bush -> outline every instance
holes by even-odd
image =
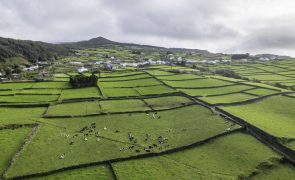
[[[70,83],[73,87],[77,88],[86,87],[97,86],[97,83],[98,77],[93,74],[92,75],[88,77],[89,76],[82,75],[70,76]]]
[[[234,71],[226,69],[218,69],[220,70],[216,70],[215,73],[218,74],[222,75],[222,76],[234,78],[241,79],[241,76],[234,72]]]

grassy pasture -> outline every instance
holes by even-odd
[[[59,96],[60,95],[40,95],[36,94],[38,95],[23,95],[5,96],[0,96],[0,103],[30,103],[47,102],[52,102],[57,100]]]
[[[1,107],[0,110],[0,126],[8,124],[23,124],[34,123],[34,120],[36,120],[40,117],[41,117],[44,112],[45,112],[46,108],[44,107],[25,108],[11,108]]]
[[[32,82],[25,82],[23,83],[0,83],[0,89],[14,89],[12,90],[19,89],[30,88],[36,83]]]
[[[288,91],[288,90],[280,88],[266,84],[253,82],[248,81],[250,82],[242,82],[242,84],[256,86],[264,88],[278,90],[284,92]]]
[[[278,93],[281,91],[277,91],[268,89],[259,88],[257,89],[249,90],[245,91],[245,92],[259,96],[263,96],[273,94]]]
[[[127,99],[125,100],[114,100],[100,101],[101,106],[103,111],[106,112],[126,112],[139,111],[143,111],[150,110],[150,109],[142,100],[132,99]]]
[[[201,146],[174,153],[169,154],[158,157],[147,158],[116,163],[112,164],[119,179],[143,179],[146,177],[153,179],[232,179],[247,178],[253,172],[257,172],[259,176],[265,172],[257,167],[263,164],[269,164],[269,166],[276,166],[276,159],[280,159],[280,156],[251,136],[241,133],[235,133],[230,135],[224,136],[211,141]],[[294,177],[294,171],[289,173],[289,178]]]
[[[104,88],[105,87],[130,87],[147,86],[159,85],[163,83],[161,83],[155,79],[153,78],[149,78],[147,79],[143,79],[133,80],[125,81],[109,82],[98,82],[98,84],[99,86]]]
[[[196,75],[190,74],[175,74],[177,75],[163,76],[159,76],[156,78],[163,80],[179,80],[194,79],[200,79],[204,78],[204,77]]]
[[[60,89],[71,88],[71,86],[69,82],[37,82],[39,83],[35,83],[32,87],[32,88],[41,89],[39,88],[48,89]]]
[[[191,96],[202,96],[215,95],[228,93],[232,93],[241,91],[254,88],[252,86],[244,85],[232,85],[234,86],[219,87],[215,88],[211,88],[195,89],[178,89],[178,90],[183,92]]]
[[[133,80],[144,78],[148,78],[152,76],[149,75],[144,73],[145,74],[137,74],[130,76],[115,77],[107,78],[99,78],[99,82],[108,82],[113,81],[111,82],[118,81]]]
[[[138,87],[136,88],[137,92],[139,92],[140,95],[148,95],[157,94],[172,93],[177,91],[167,86],[163,85],[156,85],[158,86],[142,87]]]
[[[158,145],[150,150],[153,152],[159,152],[168,149],[179,147],[203,140],[221,133],[226,132],[229,127],[234,130],[240,126],[225,121],[219,116],[212,114],[211,111],[201,106],[196,105],[172,110],[158,112],[157,116],[162,118],[155,118],[145,113],[124,114],[84,117],[86,118],[73,118],[65,120],[59,119],[47,119],[41,120],[48,123],[41,126],[38,133],[19,157],[18,161],[8,170],[7,177],[32,173],[42,172],[77,164],[106,160],[114,158],[123,157],[145,153],[144,148],[156,144]],[[101,137],[98,143],[94,134],[89,133],[87,142],[84,134],[78,133],[82,128],[96,122],[95,132]],[[163,144],[158,143],[158,136],[167,137],[168,141]],[[128,133],[130,133],[138,140],[130,142],[128,138]],[[62,152],[66,154],[64,159],[58,159]],[[68,144],[74,139],[74,145]],[[128,148],[132,145],[136,146],[132,149]],[[73,139],[74,134],[79,135]],[[145,140],[147,133],[149,138]],[[29,164],[26,162],[35,162]],[[135,151],[138,148],[139,152]]]
[[[70,76],[66,74],[62,73],[60,73],[52,75],[56,78],[69,78]]]
[[[212,87],[225,86],[233,84],[233,83],[228,82],[220,80],[207,78],[207,79],[188,80],[180,81],[163,81],[168,85],[173,87],[182,88],[201,88]]]
[[[108,165],[97,165],[99,166],[94,166],[85,168],[81,168],[73,170],[69,170],[61,172],[46,176],[44,176],[36,178],[29,178],[33,180],[53,179],[73,180],[74,179],[90,179],[109,180],[114,180],[114,178],[110,168]]]
[[[170,75],[174,75],[176,74],[171,72],[159,70],[146,70],[146,72],[152,75],[157,76],[163,76]]]
[[[0,93],[0,95],[13,95],[21,90],[1,90]]]
[[[207,102],[211,104],[228,103],[232,103],[244,101],[256,98],[256,96],[246,94],[242,93],[236,93],[234,94],[222,95],[216,96],[204,97],[200,97],[200,99]]]
[[[138,91],[134,88],[130,87],[132,88],[106,88],[102,87],[101,90],[104,97],[117,97],[132,96],[130,97],[135,96],[139,96],[139,95]]]
[[[24,89],[19,92],[17,93],[20,94],[37,94],[35,95],[40,94],[57,95],[61,93],[61,90],[59,89]]]
[[[127,76],[131,76],[131,77],[135,75],[145,74],[144,72],[138,71],[131,71],[129,72],[120,72],[104,73],[100,73],[100,77],[104,78],[107,77],[118,77]]]
[[[84,102],[65,103],[60,104],[52,105],[51,104],[47,111],[46,115],[51,116],[60,116],[69,115],[71,116],[80,115],[99,114],[101,111],[98,101],[86,101]]]
[[[291,80],[292,78],[280,75],[276,75],[270,74],[272,75],[254,75],[246,76],[251,79],[255,79],[263,81],[278,81]]]
[[[61,97],[59,98],[63,100],[68,99],[85,98],[96,98],[101,97],[101,96],[100,92],[99,92],[97,87],[87,87],[85,88],[68,89],[66,89],[62,90]]]
[[[30,128],[19,128],[21,129],[16,129],[14,130],[10,129],[0,130],[0,148],[1,146],[0,155],[0,160],[1,158],[0,165],[0,177],[4,172],[4,171],[7,167],[9,165],[9,161],[11,160],[13,156],[18,150],[24,141],[24,140],[29,133],[32,129]]]
[[[162,97],[154,98],[144,99],[145,102],[150,105],[153,109],[157,110],[162,109],[167,109],[175,107],[180,107],[186,104],[192,103],[193,102],[189,99],[185,97],[181,96],[165,96],[167,97]]]
[[[283,96],[273,96],[275,97],[270,97],[262,100],[258,102],[245,105],[233,106],[221,107],[226,111],[232,114],[245,120],[249,123],[263,130],[276,137],[290,139],[295,138],[295,130],[294,132],[295,122],[294,120],[295,116],[295,110],[294,112],[295,103],[294,99],[289,97]]]
[[[37,134],[30,142],[30,145],[26,147],[18,158],[18,159],[7,172],[6,177],[11,177],[15,176],[48,171],[51,170],[77,164],[97,161],[110,159],[113,157],[125,157],[135,153],[127,151],[123,152],[118,150],[122,144],[122,143],[100,138],[102,139],[98,143],[94,137],[89,137],[87,141],[85,141],[83,136],[79,136],[75,139],[75,143],[73,145],[69,145],[73,135],[78,132],[73,132],[63,128],[61,128],[48,124],[46,125],[42,125]],[[65,159],[60,159],[59,157],[65,152]],[[71,135],[68,139],[67,135]],[[29,164],[26,162],[34,162]]]

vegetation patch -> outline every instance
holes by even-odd
[[[241,93],[235,93],[233,94],[222,95],[216,96],[204,97],[200,97],[200,99],[207,102],[211,104],[227,104],[241,102],[252,99],[257,98],[257,97],[252,95]]]
[[[249,123],[263,130],[268,133],[277,137],[284,138],[295,138],[295,132],[293,127],[295,127],[295,123],[294,119],[295,115],[294,106],[295,108],[295,102],[292,98],[284,96],[276,96],[272,97],[269,97],[260,101],[253,103],[244,105],[234,106],[220,107],[230,113],[234,115],[243,119]]]
[[[165,155],[158,157],[140,159],[115,163],[112,164],[119,179],[143,179],[147,176],[152,179],[160,179],[164,178],[173,179],[235,179],[245,178],[254,171],[258,171],[257,166],[262,163],[269,163],[270,165],[275,164],[271,161],[282,158],[280,156],[251,136],[241,133],[233,133],[233,134],[217,138],[201,146],[178,152]],[[290,178],[294,176],[294,171],[287,176]]]
[[[211,87],[226,86],[234,84],[232,83],[220,80],[208,78],[206,79],[189,80],[177,81],[163,81],[168,85],[173,87],[182,88],[207,88]]]
[[[14,154],[18,151],[24,141],[26,137],[32,129],[30,128],[20,128],[15,130],[11,129],[8,129],[0,130],[0,148],[1,146],[0,157],[1,161],[0,162],[0,177],[8,167],[11,159],[12,159]]]
[[[165,109],[169,109],[171,108],[184,106],[189,104],[194,103],[191,100],[185,97],[181,96],[165,96],[167,97],[162,97],[154,98],[144,99],[144,100],[152,109],[156,110]]]
[[[60,99],[62,100],[69,99],[86,98],[98,98],[102,96],[98,90],[98,88],[96,87],[85,87],[85,88],[67,89],[65,89],[62,91]]]

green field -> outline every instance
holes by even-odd
[[[10,130],[12,129],[2,130],[0,132],[0,148],[1,146],[0,157],[1,161],[0,162],[0,175],[2,175],[6,169],[6,168],[9,164],[9,163],[13,156],[20,148],[26,137],[32,129],[30,128],[20,128],[22,129]]]
[[[225,136],[209,142],[201,146],[157,157],[115,163],[114,168],[116,173],[120,179],[145,179],[147,176],[152,179],[231,179],[240,179],[249,177],[252,172],[257,172],[258,176],[264,176],[265,174],[264,170],[273,166],[279,166],[289,173],[283,173],[286,178],[291,178],[295,176],[295,172],[282,166],[277,162],[281,157],[252,137],[241,133],[236,133],[231,135]],[[265,169],[263,169],[263,164],[265,164]]]
[[[295,132],[293,127],[295,126],[295,120],[294,122],[295,114],[294,108],[295,106],[295,102],[293,98],[282,96],[276,96],[274,97],[270,97],[260,101],[245,105],[221,107],[225,110],[229,112],[234,115],[242,118],[251,124],[277,137],[287,139],[295,139]]]
[[[203,88],[216,87],[223,86],[232,85],[232,83],[220,80],[215,79],[211,79],[207,78],[208,79],[200,79],[192,80],[174,81],[162,81],[164,82],[168,85],[173,87],[182,88]]]
[[[71,55],[63,58],[60,63],[54,63],[44,67],[51,73],[44,81],[12,81],[0,83],[0,179],[123,179],[199,179],[210,180],[225,179],[234,180],[251,179],[290,180],[295,178],[295,167],[288,162],[293,155],[291,150],[286,157],[277,152],[281,151],[279,144],[295,151],[295,104],[293,87],[294,63],[291,59],[272,62],[261,62],[241,63],[234,61],[228,64],[214,64],[198,63],[185,66],[173,65],[179,55],[195,61],[224,58],[209,54],[200,54],[193,51],[184,52],[177,50],[171,54],[164,51],[153,53],[154,49],[146,51],[135,46],[130,49],[117,45],[111,47],[89,48],[80,49]],[[98,77],[97,86],[74,88],[69,83],[69,76],[80,74],[75,70],[81,65],[67,64],[68,62],[81,60],[87,68],[93,65],[93,69]],[[140,62],[150,58],[158,64],[145,67],[137,67],[115,63],[116,69],[108,70],[104,64],[92,65],[97,61],[108,62],[111,55],[125,62]],[[218,75],[214,71],[220,69],[231,70],[242,77],[235,78]],[[252,125],[257,128],[274,137],[273,141],[264,144],[265,137],[255,134]],[[239,125],[230,118],[232,115],[243,120],[251,125],[246,127]],[[159,60],[164,55],[168,58],[175,56],[171,63],[163,64]],[[92,74],[92,70],[81,74],[88,76]],[[227,112],[229,117],[219,111],[219,108]],[[75,56],[77,52],[88,55]],[[30,79],[38,73],[34,72]],[[29,176],[24,178],[18,176]],[[255,81],[250,80],[255,77]]]
[[[63,89],[60,98],[62,100],[69,99],[86,98],[97,98],[101,97],[101,96],[100,92],[99,92],[97,87],[89,87],[85,88],[69,89]]]
[[[206,97],[201,97],[200,99],[207,102],[211,104],[215,104],[226,103],[224,104],[240,102],[256,98],[257,97],[252,95],[241,93],[236,93],[234,94],[222,95]]]
[[[253,87],[252,86],[242,85],[236,85],[232,86],[220,87],[215,88],[211,88],[193,89],[178,89],[178,90],[183,92],[191,96],[200,96],[217,95],[229,93],[232,93],[242,91],[249,89],[253,89]]]

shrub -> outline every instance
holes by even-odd
[[[234,72],[234,71],[226,69],[218,69],[220,70],[216,70],[215,73],[218,74],[223,75],[221,76],[236,78],[241,79],[241,76]]]
[[[73,87],[77,88],[86,87],[97,86],[97,83],[98,77],[93,74],[92,75],[88,77],[89,76],[82,75],[70,76],[70,83]]]

